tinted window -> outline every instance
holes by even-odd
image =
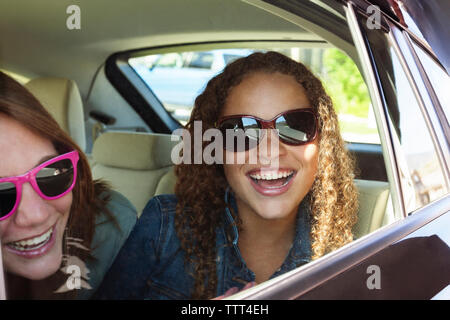
[[[384,34],[378,30],[367,30],[367,34],[372,45],[373,51],[383,88],[388,110],[388,120],[391,130],[392,142],[394,146],[406,212],[409,213],[423,206],[445,194],[447,190],[444,178],[444,173],[441,167],[431,136],[416,98],[398,57]]]
[[[447,125],[450,118],[450,78],[444,69],[440,66],[419,46],[413,42],[414,47],[417,54],[433,87],[434,90],[447,119]]]

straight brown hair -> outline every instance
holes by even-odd
[[[67,133],[63,130],[50,114],[34,96],[22,85],[4,73],[0,71],[0,113],[5,115],[17,121],[36,134],[51,141],[58,153],[62,154],[76,149],[80,156],[77,167],[77,180],[73,190],[73,199],[64,239],[68,237],[82,239],[82,244],[85,248],[90,249],[95,230],[95,217],[103,212],[113,223],[120,230],[116,221],[106,207],[110,197],[100,198],[100,195],[110,189],[105,182],[98,180],[93,180],[88,160],[83,152]],[[77,256],[84,260],[93,258],[89,251],[83,250],[74,246],[63,245],[63,254]]]

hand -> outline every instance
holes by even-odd
[[[239,292],[240,291],[243,291],[252,287],[256,285],[256,282],[248,282],[241,290],[237,287],[233,287],[228,290],[222,295],[212,299],[213,300],[220,300],[226,298]]]

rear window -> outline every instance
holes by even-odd
[[[147,85],[162,103],[167,111],[178,121],[183,125],[187,123],[196,98],[203,90],[209,80],[221,71],[228,63],[257,51],[268,51],[249,48],[225,49],[206,51],[180,51],[129,58],[129,63]],[[366,85],[355,63],[348,56],[338,49],[334,48],[312,48],[293,47],[289,48],[271,48],[270,50],[278,51],[308,66],[322,81],[328,93],[332,98],[339,117],[342,134],[346,141],[351,142],[380,144],[379,136]]]

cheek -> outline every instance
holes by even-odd
[[[317,170],[318,162],[319,149],[317,144],[308,144],[310,145],[306,145],[304,150],[304,154],[303,156],[305,161],[311,165],[309,166],[316,168]]]
[[[73,200],[73,196],[72,192],[70,192],[63,197],[55,200],[49,201],[50,205],[54,208],[57,213],[63,215],[63,216],[67,216],[69,215]]]
[[[10,219],[7,219],[3,221],[0,221],[0,241],[8,228],[8,222],[9,224],[8,220]]]
[[[304,146],[296,147],[299,150],[294,151],[295,156],[297,160],[302,166],[306,174],[310,175],[313,177],[316,175],[318,167],[319,149],[317,143],[312,143]]]
[[[225,164],[223,165],[224,171],[224,173],[227,181],[230,183],[236,179],[237,179],[238,173],[239,171],[237,167],[239,166],[230,164]]]

